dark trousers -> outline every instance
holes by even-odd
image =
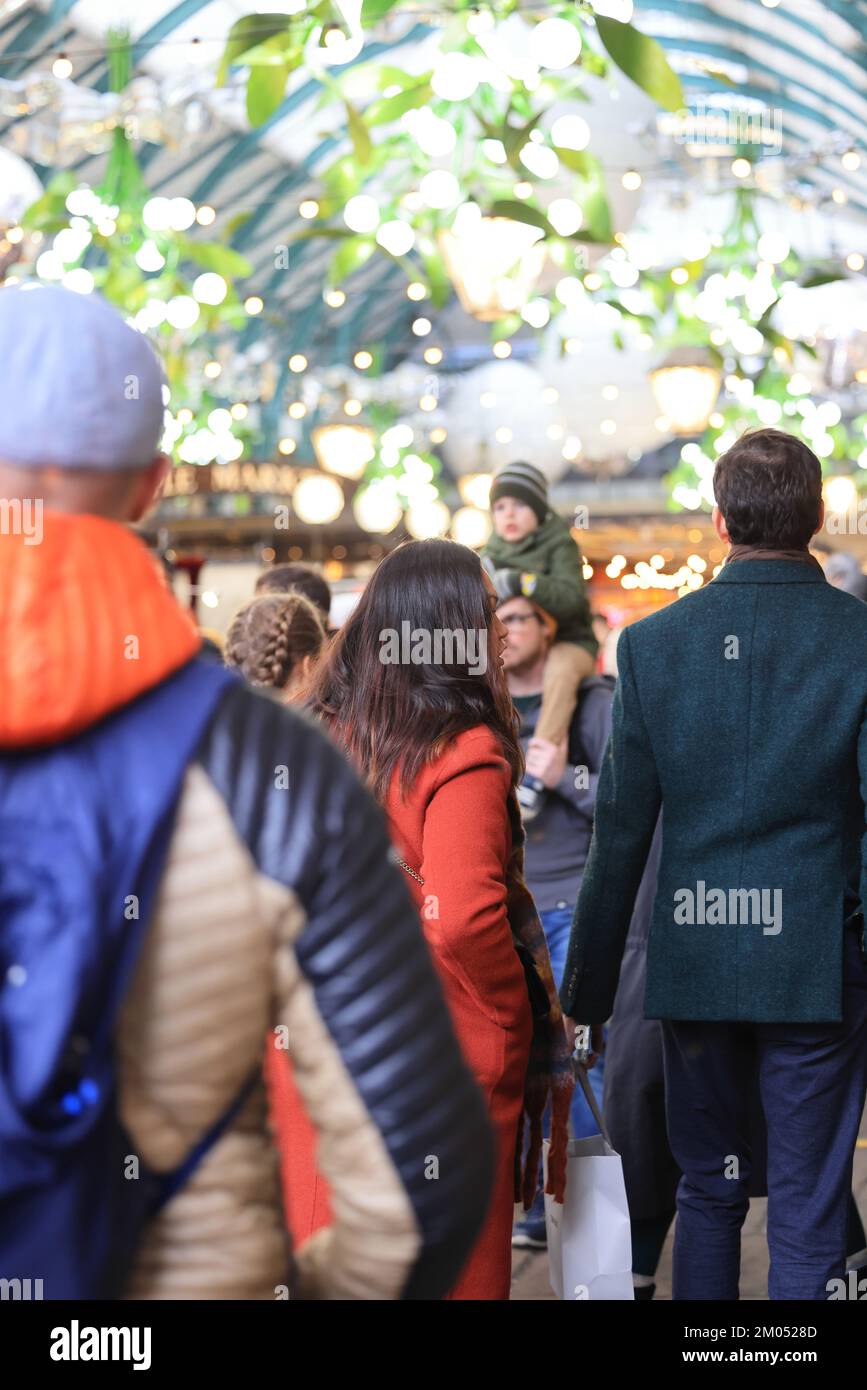
[[[673,1299],[732,1300],[738,1297],[741,1228],[749,1206],[749,1096],[757,1072],[767,1128],[768,1162],[767,1234],[770,1257],[769,1298],[776,1299],[826,1300],[828,1280],[845,1275],[847,1213],[855,1145],[867,1088],[867,972],[859,924],[845,929],[842,1022],[835,1024],[732,1023],[667,1021],[663,1023],[667,1118],[672,1152],[683,1173],[678,1189],[673,1264]]]

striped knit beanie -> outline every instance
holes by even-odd
[[[546,478],[539,469],[527,462],[519,461],[504,466],[495,476],[490,493],[490,501],[491,505],[502,497],[514,497],[532,508],[540,523],[544,522],[549,511]]]

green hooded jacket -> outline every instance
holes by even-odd
[[[582,573],[582,555],[566,520],[552,511],[543,523],[519,542],[505,541],[493,532],[482,552],[498,569],[507,571],[509,587],[514,594],[530,598],[555,619],[558,625],[557,639],[582,645],[595,656],[599,647],[592,630],[591,614]]]

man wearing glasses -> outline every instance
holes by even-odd
[[[521,742],[525,752],[528,773],[545,787],[539,814],[526,825],[525,872],[547,938],[554,978],[561,982],[574,911],[590,841],[598,775],[610,730],[613,680],[607,677],[590,677],[581,684],[579,701],[566,739],[559,745],[534,736],[541,706],[545,666],[556,625],[545,612],[527,598],[518,595],[501,602],[496,613],[510,634],[503,658],[508,686],[521,720]],[[546,1244],[544,1206],[537,1198],[537,1205],[514,1225],[513,1246],[542,1249]],[[571,1121],[576,1138],[595,1133],[597,1128],[581,1091],[576,1088]],[[603,1070],[601,1060],[588,1074],[601,1105]]]

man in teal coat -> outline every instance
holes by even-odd
[[[867,967],[861,906],[867,891],[867,604],[829,585],[807,546],[823,521],[820,462],[804,444],[779,430],[763,430],[743,436],[716,464],[714,524],[731,551],[712,583],[622,632],[612,733],[598,787],[594,833],[575,917],[561,993],[564,1010],[576,1023],[601,1025],[611,1013],[628,924],[657,819],[662,812],[662,853],[647,958],[646,1017],[664,1019],[667,1112],[672,1149],[682,1171],[674,1256],[674,1298],[737,1298],[741,1226],[748,1208],[750,1080],[758,1076],[768,1131],[770,1298],[827,1299],[845,1270],[846,1213],[854,1147],[867,1087]]]

